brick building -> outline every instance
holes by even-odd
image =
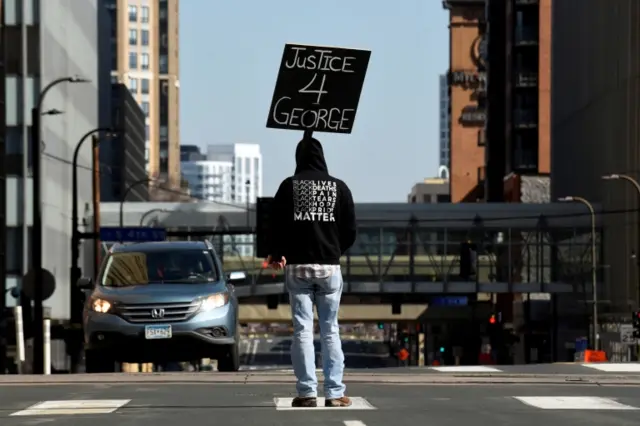
[[[483,97],[485,76],[482,56],[484,45],[483,39],[484,29],[484,0],[468,0],[464,1],[448,0],[442,3],[450,11],[450,63],[448,76],[449,82],[449,101],[451,119],[450,138],[450,193],[452,202],[474,202],[482,198],[482,189],[480,185],[484,171],[484,135],[483,128],[485,119]]]
[[[550,60],[551,38],[551,0],[447,0],[442,3],[450,12],[450,39],[451,45],[449,78],[451,106],[451,194],[453,202],[545,202],[549,200],[550,144]]]

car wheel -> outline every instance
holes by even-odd
[[[232,372],[239,371],[240,365],[240,361],[238,344],[237,342],[232,345],[228,346],[223,356],[218,359],[218,372]]]
[[[90,351],[85,352],[85,369],[86,373],[108,373],[115,372],[115,360],[111,357],[105,354],[98,352]]]

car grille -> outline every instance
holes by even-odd
[[[152,323],[157,322],[161,323],[185,321],[194,315],[200,306],[200,302],[193,302],[189,303],[177,303],[155,304],[133,304],[119,305],[116,310],[120,316],[127,321],[133,323]]]

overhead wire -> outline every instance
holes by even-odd
[[[235,204],[217,200],[212,200],[208,198],[194,195],[184,191],[159,186],[154,188],[166,193],[169,193],[191,198],[200,201],[211,203],[228,207],[232,207],[247,211],[253,211],[256,209],[247,208],[247,206],[240,203]],[[74,165],[72,161],[63,158],[44,151],[41,152],[44,156],[73,167]],[[101,169],[98,174],[107,176],[111,174],[102,170],[103,167],[109,170],[114,170],[111,166],[103,163],[99,163]],[[75,164],[78,168],[94,172],[92,167],[80,164]]]
[[[591,212],[585,207],[585,212],[560,213],[548,214],[540,213],[528,215],[515,215],[496,217],[484,217],[478,214],[477,219],[479,225],[488,222],[497,222],[513,220],[567,219],[591,216]],[[184,191],[159,186],[155,189],[168,193],[191,198],[200,201],[228,207],[232,207],[249,212],[256,212],[255,208],[248,207],[240,203],[230,203],[194,195]],[[434,218],[415,218],[415,222],[420,224],[429,223],[440,223],[444,222],[451,223],[465,223],[475,220],[471,218],[432,217]],[[640,208],[629,208],[627,209],[613,209],[596,211],[596,216],[601,216],[619,214],[636,213],[640,211]],[[382,217],[378,218],[372,217],[362,221],[365,222],[392,223],[409,222],[411,218],[406,218],[399,219]],[[43,151],[42,154],[47,157],[73,167],[73,162],[58,156]],[[78,163],[76,167],[93,172],[93,168]],[[397,211],[383,209],[378,212],[381,214],[398,213]],[[112,166],[100,162],[100,166],[112,171]],[[100,170],[99,175],[109,175],[106,171]],[[434,215],[439,213],[434,211]]]

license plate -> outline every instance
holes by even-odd
[[[172,330],[171,325],[151,325],[145,327],[145,339],[168,339],[172,338]]]

